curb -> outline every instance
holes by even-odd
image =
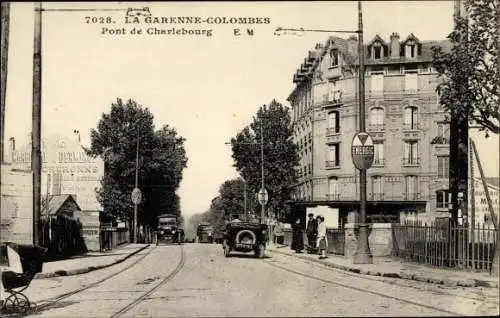
[[[113,266],[120,263],[137,254],[150,246],[150,243],[144,246],[129,254],[122,258],[110,263],[103,265],[95,266],[91,266],[77,269],[69,270],[59,270],[54,272],[46,273],[39,273],[35,275],[34,279],[38,279],[49,278],[64,276],[70,276],[83,274],[97,270]]]
[[[332,263],[328,263],[318,259],[315,259],[300,255],[292,255],[273,249],[269,252],[279,254],[291,257],[295,257],[323,265],[327,267],[333,268],[364,275],[377,276],[402,279],[411,280],[434,284],[443,285],[449,287],[477,287],[498,288],[498,282],[488,281],[473,279],[454,280],[452,279],[442,279],[409,273],[387,272],[380,272],[376,270],[368,270],[355,267],[340,265]]]

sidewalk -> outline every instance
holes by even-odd
[[[289,246],[275,245],[268,245],[268,252],[295,257],[324,265],[328,267],[339,269],[356,273],[367,275],[388,277],[412,280],[448,286],[479,287],[499,288],[499,277],[492,276],[487,273],[481,272],[477,273],[464,271],[457,271],[430,267],[422,264],[410,263],[404,262],[395,258],[387,257],[373,257],[373,264],[353,264],[352,259],[337,255],[328,254],[328,258],[320,260],[318,254],[296,253],[291,250]]]
[[[97,252],[89,252],[82,256],[73,257],[69,259],[44,263],[43,265],[42,272],[36,275],[35,279],[55,277],[58,276],[68,276],[82,274],[99,269],[108,267],[120,263],[141,251],[149,246],[148,244],[125,244],[112,250],[103,253]]]

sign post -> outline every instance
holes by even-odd
[[[134,243],[137,243],[137,216],[138,204],[140,204],[142,199],[142,195],[141,190],[137,187],[135,187],[132,192],[131,198],[134,205],[134,223],[133,227],[134,231]]]
[[[353,262],[357,264],[363,264],[372,263],[372,255],[369,246],[369,232],[368,225],[366,222],[366,170],[372,166],[374,157],[374,145],[373,140],[369,134],[363,131],[356,133],[353,139],[351,147],[351,154],[353,163],[358,170],[360,170],[360,220],[358,236],[357,249],[355,253]]]

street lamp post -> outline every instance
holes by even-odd
[[[336,33],[358,33],[358,49],[359,71],[358,79],[359,83],[359,132],[364,134],[366,129],[365,124],[365,69],[363,37],[362,10],[361,1],[358,0],[358,30],[354,31],[340,30],[327,30],[296,28],[277,28],[276,31],[313,32]],[[369,234],[369,226],[366,222],[366,169],[360,169],[360,216],[359,229],[357,241],[357,248],[354,256],[353,263],[361,264],[372,263],[372,255],[370,251],[368,238]]]

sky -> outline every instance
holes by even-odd
[[[293,89],[292,75],[316,43],[325,43],[328,33],[273,35],[276,27],[342,30],[355,30],[357,26],[357,1],[333,2],[183,2],[163,3],[153,2],[63,3],[42,3],[45,9],[120,9],[116,11],[43,11],[42,43],[42,136],[55,133],[71,136],[74,130],[80,130],[83,145],[90,145],[90,128],[95,128],[103,112],[107,114],[116,98],[133,99],[152,111],[157,129],[166,124],[173,127],[187,140],[185,146],[189,160],[179,191],[182,214],[188,216],[206,211],[224,181],[238,176],[233,166],[230,146],[225,144],[251,121],[258,108],[274,99],[288,106],[286,99]],[[34,16],[32,3],[12,3],[6,108],[5,138],[15,137],[18,147],[28,143],[31,128],[33,33]],[[421,40],[443,40],[452,30],[453,1],[371,1],[363,3],[364,38],[367,43],[377,34],[387,41],[391,32],[398,32],[403,39],[412,32]],[[125,23],[126,9],[149,7],[152,16],[161,17],[197,16],[202,17],[254,17],[269,18],[269,24],[167,24]],[[484,159],[484,168],[488,176],[498,176],[498,136],[485,140],[482,134],[472,134]],[[161,28],[210,29],[213,36],[144,34],[149,27]],[[101,25],[101,17],[108,17],[115,23]],[[130,34],[133,28],[142,29],[143,34]],[[126,29],[126,35],[108,31]],[[234,29],[240,29],[241,36],[234,36]],[[253,29],[253,36],[248,35],[247,29]],[[97,23],[92,23],[91,17],[97,17]]]

